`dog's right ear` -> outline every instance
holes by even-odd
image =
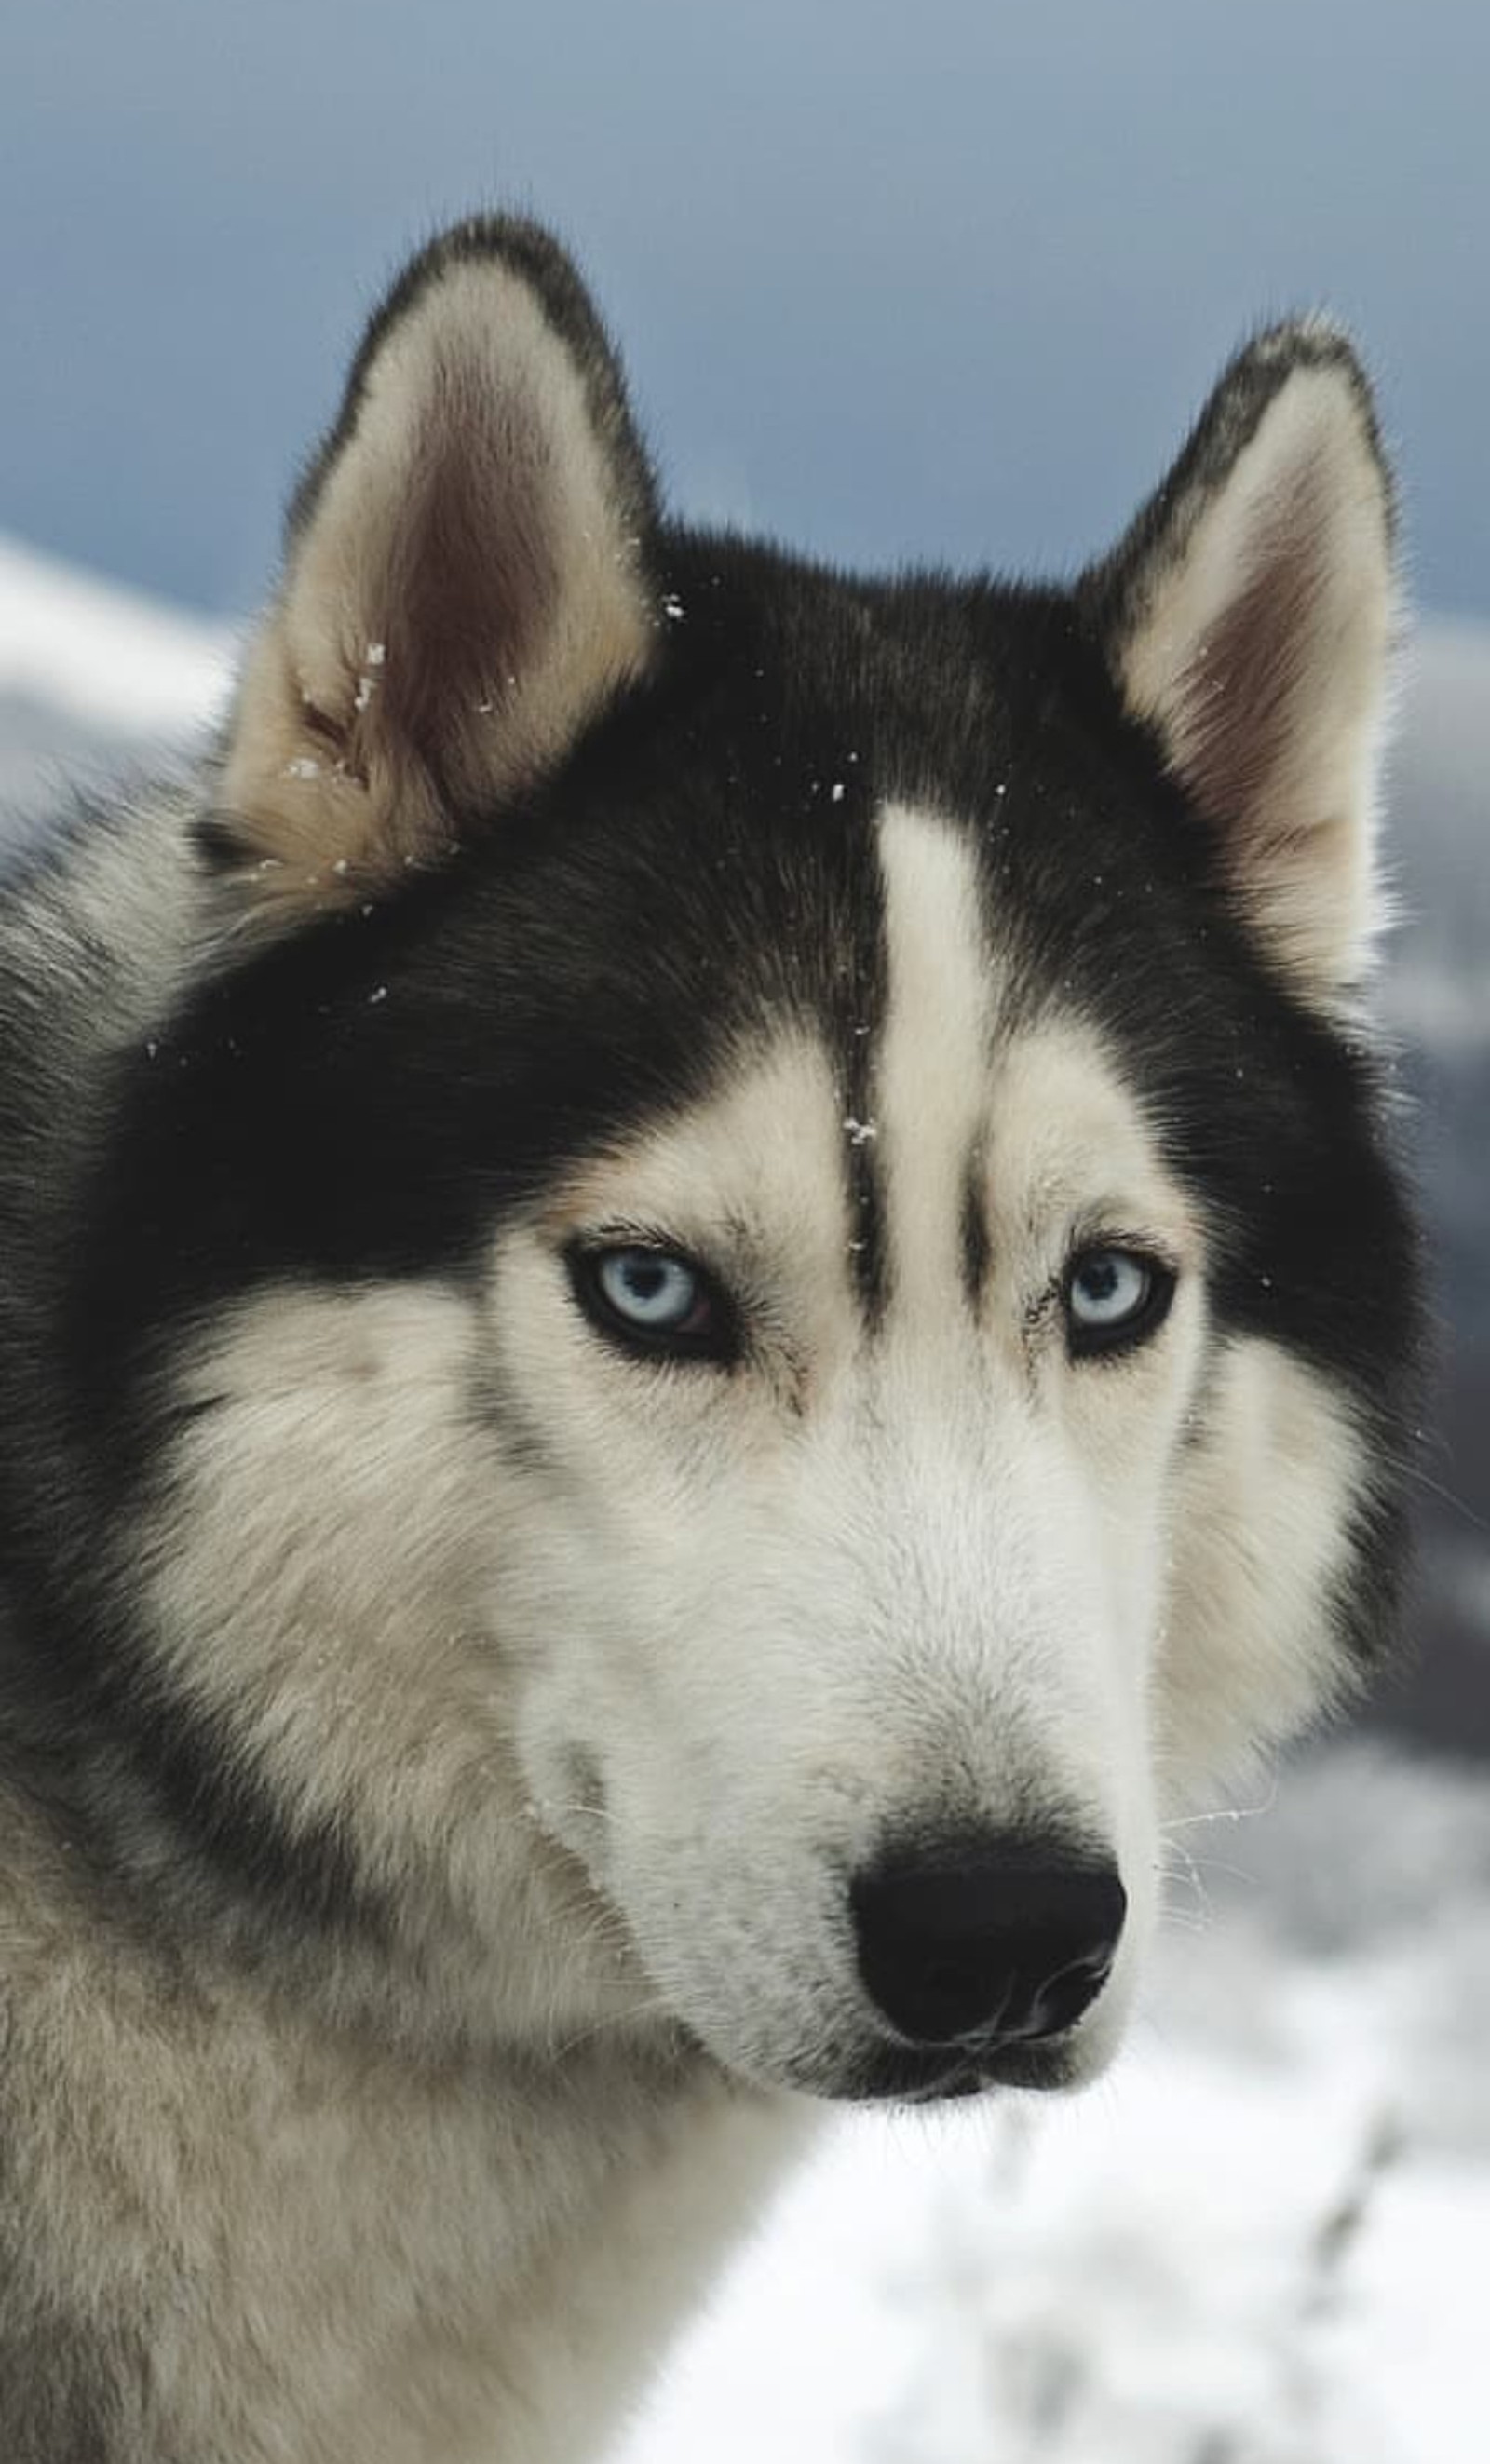
[[[1240,910],[1283,972],[1311,1001],[1349,1007],[1366,971],[1381,911],[1374,868],[1374,794],[1388,682],[1393,598],[1391,490],[1367,379],[1346,337],[1322,319],[1304,318],[1260,334],[1223,375],[1178,461],[1114,552],[1080,586],[1127,708],[1153,736],[1168,768],[1211,827]]]
[[[646,564],[656,516],[651,476],[626,404],[621,370],[585,291],[565,254],[535,225],[502,218],[468,222],[440,237],[408,267],[372,320],[352,370],[341,412],[292,505],[282,587],[250,650],[226,745],[217,807],[206,835],[213,854],[262,912],[286,917],[383,891],[408,869],[439,861],[461,830],[485,823],[560,759],[591,718],[649,666],[658,633]]]

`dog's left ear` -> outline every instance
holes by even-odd
[[[1113,554],[1079,585],[1129,713],[1155,731],[1167,766],[1217,831],[1242,910],[1282,969],[1308,999],[1334,1005],[1360,981],[1378,917],[1373,867],[1374,800],[1392,606],[1392,503],[1369,386],[1348,342],[1329,325],[1310,319],[1261,334],[1228,368],[1174,468]]]
[[[291,507],[283,584],[250,652],[228,734],[217,803],[205,842],[265,913],[288,916],[367,895],[445,854],[461,828],[491,819],[563,756],[594,715],[647,668],[658,634],[646,566],[656,517],[650,473],[628,410],[619,365],[576,271],[548,234],[521,220],[492,218],[456,227],[414,259],[373,319],[353,367],[340,416]]]

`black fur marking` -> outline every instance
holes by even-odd
[[[884,935],[883,887],[876,865],[872,882],[865,877],[855,929],[844,935],[844,945],[848,965],[844,1014],[839,1030],[844,1041],[844,1150],[850,1215],[849,1265],[866,1321],[871,1330],[882,1321],[887,1304],[889,1269],[885,1209],[874,1121],[878,1023],[882,1020],[887,977],[887,957]]]
[[[164,1837],[188,1844],[198,1916],[270,1907],[296,1943],[324,1935],[388,1942],[393,1918],[334,1823],[288,1825],[283,1811],[221,1720],[192,1705],[151,1669],[146,1654],[130,1647],[130,1612],[90,1567],[48,1599],[43,1577],[31,1586],[38,1605],[28,1615],[17,1604],[4,1632],[8,1657],[3,1676],[10,1726],[6,1746],[24,1756],[27,1791],[48,1793],[75,1842],[91,1841],[108,1859],[95,1878],[103,1897],[120,1896],[120,1924],[139,1921],[123,1898],[131,1875],[145,1884],[145,1904],[153,1903],[151,1867]],[[164,1900],[161,1912],[167,1930],[178,1913]],[[126,1766],[135,1786],[121,1788]]]
[[[970,1160],[964,1178],[961,1219],[961,1244],[963,1287],[970,1309],[975,1317],[980,1309],[991,1261],[991,1243],[984,1199],[985,1158],[975,1154]]]
[[[204,1874],[235,1897],[272,1905],[291,1919],[297,1938],[324,1934],[389,1943],[395,1923],[384,1900],[374,1890],[340,1827],[330,1820],[289,1825],[273,1792],[245,1766],[237,1740],[227,1724],[187,1708],[174,1693],[138,1686],[114,1696],[116,1732],[128,1739],[154,1803],[177,1834],[192,1841],[205,1861]]]

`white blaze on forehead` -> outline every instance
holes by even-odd
[[[921,1297],[945,1307],[960,1288],[964,1199],[968,1172],[980,1143],[988,1097],[997,971],[984,933],[975,847],[966,831],[931,812],[891,804],[880,816],[877,840],[885,895],[888,989],[874,1082],[875,1162],[887,1225],[895,1295],[913,1309]]]

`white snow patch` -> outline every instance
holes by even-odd
[[[197,621],[111,583],[83,575],[18,542],[0,536],[0,690],[47,704],[92,727],[119,732],[134,738],[180,735],[217,714],[227,697],[239,644],[232,628]]]

